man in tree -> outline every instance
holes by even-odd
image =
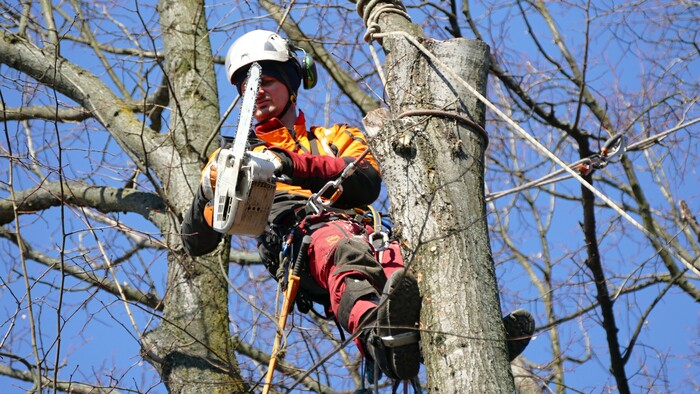
[[[255,61],[262,67],[262,75],[253,116],[257,122],[254,135],[249,138],[249,154],[274,162],[276,175],[285,181],[278,181],[266,231],[258,238],[260,257],[275,279],[282,280],[289,263],[302,254],[303,262],[297,305],[308,311],[312,301],[324,305],[346,331],[353,333],[362,330],[355,342],[363,355],[374,361],[389,378],[397,380],[411,379],[417,376],[421,361],[418,330],[421,302],[416,278],[405,269],[397,242],[369,242],[374,229],[367,216],[359,214],[380,195],[381,181],[378,164],[367,148],[365,138],[359,129],[343,124],[330,127],[306,127],[304,114],[296,108],[297,93],[303,82],[305,88],[313,87],[317,75],[309,57],[298,60],[293,45],[274,32],[255,30],[234,41],[226,56],[227,78],[241,93],[246,86],[248,69]],[[216,248],[223,235],[211,228],[213,207],[210,202],[214,195],[217,149],[203,170],[200,186],[182,225],[183,243],[192,256],[207,254]],[[511,360],[525,348],[535,324],[528,312],[516,311],[504,319],[509,338],[526,338],[519,341],[508,341]],[[342,180],[342,192],[329,209],[322,209],[320,213],[310,210],[307,203],[310,197],[330,181],[335,181],[352,162],[356,170]],[[335,190],[331,188],[323,197],[328,198]],[[305,235],[310,242],[302,242]]]

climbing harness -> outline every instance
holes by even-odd
[[[379,253],[389,246],[389,233],[383,230],[381,215],[371,205],[366,215],[360,215],[361,210],[355,210],[358,215],[351,215],[345,212],[336,212],[330,209],[343,192],[342,182],[352,175],[360,161],[364,159],[369,152],[368,147],[354,161],[347,165],[338,178],[325,184],[318,192],[311,195],[307,201],[305,210],[308,214],[285,236],[278,260],[280,264],[275,276],[284,294],[284,298],[277,325],[277,329],[262,394],[268,394],[271,386],[272,379],[277,363],[277,357],[280,352],[280,343],[287,320],[299,292],[302,267],[306,266],[308,255],[308,248],[311,242],[311,234],[315,230],[329,221],[340,218],[364,222],[371,219],[376,222],[373,227],[375,231],[370,235],[370,242],[375,251]],[[317,316],[328,318],[317,313],[311,306],[307,305],[312,303],[307,300],[306,304],[297,302],[297,307],[304,312],[313,311]],[[297,250],[296,258],[291,263],[296,236],[303,234],[302,240]],[[334,190],[330,198],[324,201],[322,196],[330,190]],[[337,319],[334,317],[343,341],[345,341],[344,334]],[[328,316],[329,305],[322,303]]]

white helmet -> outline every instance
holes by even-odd
[[[262,63],[264,71],[269,71],[284,82],[292,92],[296,92],[302,82],[305,89],[310,89],[316,84],[317,78],[316,67],[311,56],[305,53],[301,63],[295,56],[294,50],[301,50],[295,47],[286,39],[271,31],[261,30],[255,30],[245,34],[237,39],[228,50],[225,60],[226,74],[230,83],[237,84],[234,78],[242,80],[242,75],[235,75],[239,71],[246,71],[248,66],[255,62],[275,61],[282,64],[277,64],[273,67],[266,67]]]
[[[284,63],[294,58],[288,41],[277,34],[273,32],[264,30],[255,30],[245,34],[239,38],[232,44],[227,53],[225,60],[226,73],[229,81],[232,82],[235,72],[255,62],[266,61],[275,61]]]

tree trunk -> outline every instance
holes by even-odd
[[[514,388],[507,359],[494,266],[491,256],[484,205],[484,154],[488,141],[483,129],[485,107],[448,73],[403,37],[391,36],[382,39],[386,50],[387,91],[391,108],[372,111],[364,120],[374,154],[378,157],[391,200],[393,218],[398,236],[406,242],[405,257],[410,269],[417,273],[423,299],[422,320],[422,346],[428,378],[428,389],[432,392],[513,392]],[[456,39],[445,41],[426,40],[421,43],[439,59],[480,92],[486,92],[489,47],[480,41]]]
[[[226,241],[212,254],[195,260],[186,254],[180,244],[179,221],[173,216],[170,231],[165,231],[171,251],[168,257],[168,276],[163,318],[160,326],[145,335],[142,344],[144,356],[159,369],[164,382],[171,393],[221,393],[248,392],[248,386],[242,381],[233,350],[233,345],[229,331],[227,274],[230,245]],[[208,38],[203,1],[174,1],[162,0],[158,5],[165,55],[165,70],[171,94],[170,136],[175,148],[166,153],[172,156],[173,172],[159,176],[171,204],[179,213],[187,209],[198,183],[198,177],[202,164],[198,158],[206,156],[204,144],[215,128],[219,118],[218,96],[211,46]]]

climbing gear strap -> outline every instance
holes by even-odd
[[[308,246],[311,240],[310,235],[305,235],[302,240],[300,249],[293,265],[289,271],[284,291],[284,299],[278,322],[275,338],[266,376],[265,386],[264,384],[263,394],[269,393],[273,375],[277,364],[277,359],[281,338],[286,325],[287,319],[292,309],[293,305],[299,286],[300,281],[299,272],[302,264],[307,257]]]
[[[382,219],[380,214],[373,206],[369,205],[368,207],[370,211],[371,218],[373,221],[373,233],[369,235],[369,241],[375,251],[376,252],[380,252],[388,248],[390,243],[390,237],[388,232],[383,231],[383,224]]]
[[[420,334],[416,331],[415,331],[401,333],[393,336],[376,336],[372,339],[373,345],[382,347],[391,348],[396,348],[411,344],[416,343],[420,341]]]

